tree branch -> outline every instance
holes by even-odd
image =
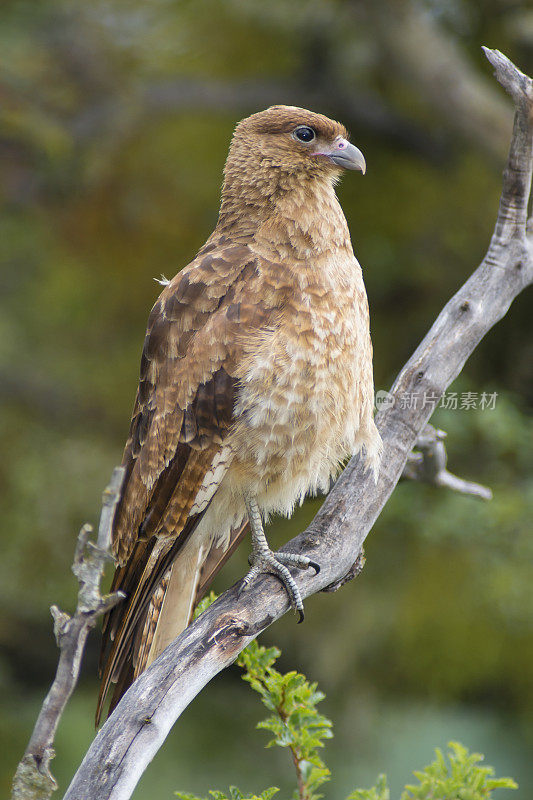
[[[442,393],[456,377],[483,336],[505,315],[513,299],[533,280],[533,265],[526,233],[526,212],[531,183],[533,83],[497,51],[485,50],[499,80],[513,97],[516,109],[512,140],[494,234],[484,261],[446,306],[396,380],[391,391],[396,400],[405,392],[438,398],[432,403],[418,403],[406,409],[398,401],[378,414],[376,420],[384,442],[383,465],[376,485],[357,457],[351,460],[308,529],[284,546],[287,551],[304,553],[323,566],[318,577],[300,571],[294,575],[303,597],[335,584],[347,574],[361,551],[364,540],[400,478],[407,458]],[[254,581],[249,590],[237,599],[237,585],[231,588],[174,641],[151,667],[137,679],[96,737],[65,796],[65,800],[89,797],[95,800],[126,800],[182,711],[216,674],[233,662],[238,654],[253,638],[288,610],[287,594],[273,577],[263,576]]]
[[[477,483],[463,480],[446,469],[447,461],[447,454],[444,442],[447,433],[427,424],[415,442],[416,451],[410,453],[402,474],[403,478],[415,480],[436,486],[449,488],[460,493],[476,496],[485,500],[492,500],[492,492],[489,488]]]
[[[13,782],[12,800],[47,800],[58,787],[49,769],[49,762],[54,756],[53,744],[58,723],[77,682],[86,638],[98,617],[109,610],[125,596],[120,592],[105,596],[100,595],[100,584],[106,561],[111,560],[110,548],[113,517],[120,493],[124,472],[123,467],[116,467],[113,472],[110,483],[103,494],[102,509],[96,546],[88,539],[93,529],[89,524],[83,526],[78,537],[72,569],[80,584],[76,613],[71,617],[54,606],[50,608],[54,623],[54,633],[61,652],[55,678],[44,702],[23,758],[19,764]]]

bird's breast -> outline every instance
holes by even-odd
[[[235,411],[236,423],[230,438],[235,457],[232,473],[245,483],[249,480],[251,490],[264,495],[264,506],[272,506],[278,511],[289,512],[296,501],[308,492],[325,488],[340,461],[358,448],[358,433],[371,423],[373,399],[372,354],[369,332],[367,302],[362,280],[355,280],[339,294],[322,283],[310,283],[304,288],[296,287],[277,325],[260,333],[247,343],[239,377],[239,388]]]

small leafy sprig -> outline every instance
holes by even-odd
[[[380,774],[375,785],[369,789],[357,789],[348,796],[346,800],[390,800],[390,792],[387,781],[386,775]]]
[[[445,756],[439,748],[435,748],[435,760],[422,770],[413,772],[414,777],[419,781],[418,785],[407,785],[401,795],[400,800],[491,800],[494,790],[500,788],[517,789],[517,783],[509,777],[494,778],[494,768],[490,766],[479,766],[485,757],[478,753],[471,753],[460,743],[451,740],[448,744],[448,751]],[[390,793],[385,775],[380,775],[375,786],[367,790],[357,790],[348,796],[347,800],[390,800]]]
[[[203,800],[227,800],[272,800],[273,796],[280,790],[275,787],[271,787],[265,790],[259,795],[249,794],[245,794],[236,787],[230,785],[229,790],[229,796],[218,790],[209,790],[210,799],[204,798]],[[202,800],[192,794],[180,792],[174,792],[175,796],[181,800]]]
[[[330,777],[330,772],[319,755],[318,750],[323,747],[323,740],[332,737],[332,723],[328,718],[318,712],[316,706],[325,696],[317,687],[316,683],[309,683],[305,676],[294,671],[282,674],[273,667],[281,652],[275,647],[267,648],[253,641],[241,654],[237,662],[245,671],[243,678],[260,696],[263,703],[271,713],[268,718],[259,722],[257,728],[270,731],[273,735],[266,747],[276,746],[289,748],[296,772],[297,790],[294,794],[295,800],[319,800],[323,795],[317,791]]]
[[[452,741],[448,743],[449,750],[445,757],[439,748],[435,750],[435,760],[423,770],[412,773],[419,782],[418,786],[408,785],[401,796],[401,800],[425,800],[431,798],[446,800],[454,798],[461,800],[487,800],[492,797],[493,790],[500,788],[518,789],[516,782],[508,777],[494,778],[494,768],[490,766],[478,766],[484,759],[484,755],[477,753],[469,753],[468,749],[458,742]]]

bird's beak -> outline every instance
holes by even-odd
[[[317,155],[323,155],[328,157],[335,165],[352,170],[358,170],[365,174],[366,170],[366,164],[365,159],[361,151],[355,146],[343,138],[339,137],[329,146],[321,150]]]

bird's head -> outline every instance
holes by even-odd
[[[325,177],[338,178],[343,169],[358,170],[364,174],[366,167],[365,160],[360,150],[348,141],[348,133],[343,125],[324,116],[298,107],[278,105],[244,119],[236,126],[227,162],[226,173],[236,167],[250,178],[255,174],[267,171],[301,178]]]

